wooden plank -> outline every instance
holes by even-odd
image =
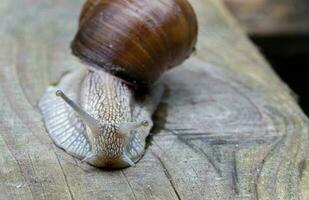
[[[227,6],[244,27],[250,34],[264,35],[279,34],[309,34],[309,4],[307,0],[249,0],[224,0]]]
[[[180,67],[166,74],[163,80],[167,88],[165,96],[155,117],[156,126],[152,135],[145,155],[135,168],[113,171],[104,171],[81,163],[53,145],[45,130],[36,105],[39,98],[49,84],[56,84],[63,74],[80,65],[71,55],[68,47],[77,26],[77,19],[82,1],[72,0],[63,1],[3,0],[0,4],[0,45],[0,199],[277,199],[309,199],[308,120],[290,94],[290,90],[280,81],[243,32],[219,1],[215,0],[191,0],[199,18],[200,32],[197,53]]]

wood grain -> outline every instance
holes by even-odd
[[[309,31],[309,4],[307,0],[249,0],[251,1],[243,0],[224,0],[227,6],[247,31],[249,34],[264,35],[283,34],[287,35],[292,34],[308,35]]]
[[[42,0],[3,0],[0,4],[0,114],[0,199],[309,199],[308,120],[290,94],[288,87],[279,79],[256,49],[249,41],[237,23],[218,0],[191,0],[198,15],[200,26],[197,53],[180,67],[167,73],[163,79],[167,89],[155,118],[156,126],[149,140],[146,154],[136,167],[115,171],[104,171],[81,163],[53,145],[46,132],[36,105],[38,100],[48,85],[57,83],[64,74],[80,65],[70,53],[69,44],[77,28],[78,14],[82,4],[81,0],[54,1]]]

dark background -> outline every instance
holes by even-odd
[[[309,95],[308,91],[309,79],[309,34],[297,34],[293,35],[291,34],[289,35],[271,35],[267,36],[251,35],[252,41],[259,47],[261,51],[270,63],[274,69],[280,76],[290,87],[293,91],[297,94],[300,106],[302,107],[305,113],[309,116]]]

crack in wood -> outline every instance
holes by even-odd
[[[307,166],[306,160],[304,158],[298,165],[299,175],[299,179],[301,179],[303,175],[303,173]]]
[[[32,180],[34,180],[34,183],[39,183],[39,184],[41,188],[44,199],[46,199],[46,193],[43,186],[42,181],[37,181],[36,177],[37,177],[35,173],[36,173],[36,171],[34,167],[32,159],[29,153],[27,154],[28,156],[28,158],[30,162],[30,165],[35,177],[32,177]]]
[[[265,136],[253,137],[249,137],[249,136],[254,134],[254,132],[242,132],[242,135],[243,134],[247,133],[248,137],[240,136],[234,136],[234,132],[201,132],[189,132],[183,131],[185,132],[180,132],[176,131],[176,129],[165,128],[164,130],[166,130],[174,135],[178,137],[182,137],[184,140],[188,140],[192,141],[196,140],[199,141],[203,141],[203,143],[211,145],[236,145],[234,144],[241,145],[250,145],[271,144],[275,141],[277,141],[279,137],[278,135],[278,131],[272,131],[274,132],[267,131],[267,135]],[[182,130],[184,129],[179,129]]]
[[[270,156],[272,156],[278,148],[281,148],[284,143],[284,142],[288,140],[288,135],[289,131],[285,130],[283,136],[279,139],[272,145],[270,149],[266,154],[262,160],[262,161],[256,168],[258,172],[256,176],[256,179],[254,185],[254,192],[257,199],[259,199],[258,184],[260,177],[266,162]],[[281,119],[282,123],[286,125],[285,128],[286,130],[289,123],[285,117],[279,112],[275,108],[271,107],[267,107],[268,110],[272,110],[271,111],[274,119],[274,116],[277,116],[276,120]],[[277,164],[281,165],[282,160]],[[275,172],[278,173],[278,170]]]
[[[162,167],[165,175],[170,183],[170,184],[172,187],[176,195],[178,200],[181,200],[180,194],[179,194],[178,190],[177,190],[171,175],[168,170],[161,158],[155,153],[152,150],[152,154],[157,158],[160,163],[160,164]]]
[[[126,181],[128,186],[129,186],[130,190],[132,193],[135,200],[137,200],[137,197],[131,184],[127,176],[123,170],[121,170],[121,173],[124,177]]]
[[[13,151],[13,150],[7,142],[3,136],[2,134],[1,136],[3,139],[7,149],[8,149],[11,156],[12,156],[16,163],[20,173],[22,176],[26,185],[29,190],[31,194],[32,198],[34,198],[34,192],[32,188],[29,184],[30,180],[29,182],[29,177],[27,175],[24,171],[22,167],[22,165],[19,159],[18,159]],[[5,125],[1,124],[2,125],[4,125],[0,127],[2,127]]]
[[[236,153],[237,152],[233,151],[232,166],[232,187],[236,194],[237,195],[239,195],[239,189],[238,187],[239,181],[237,168]]]
[[[74,200],[75,199],[73,193],[69,184],[67,176],[59,159],[58,155],[55,153],[56,158],[61,170],[64,177],[65,183],[68,189],[68,190],[71,200]]]
[[[222,177],[222,173],[220,169],[215,163],[213,159],[209,156],[208,155],[204,150],[198,147],[197,147],[192,143],[188,140],[186,138],[182,137],[173,131],[173,130],[165,128],[166,131],[168,131],[177,137],[181,142],[189,147],[195,152],[199,154],[204,156],[208,161],[210,164],[214,169],[219,176]]]

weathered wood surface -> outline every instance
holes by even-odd
[[[263,35],[276,34],[309,34],[309,2],[306,0],[224,0],[227,6],[240,22],[247,31],[251,34]]]
[[[218,0],[190,0],[198,14],[200,25],[200,35],[196,54],[180,67],[166,74],[164,81],[168,89],[155,117],[157,124],[145,155],[136,167],[115,171],[103,171],[81,163],[53,145],[45,130],[36,106],[38,99],[49,84],[56,84],[63,74],[79,65],[71,55],[68,47],[77,26],[77,19],[82,0],[59,0],[55,1],[43,0],[2,0],[0,4],[0,159],[0,199],[236,199],[309,199],[308,120],[291,96],[288,88],[277,77],[247,38],[236,23]]]

